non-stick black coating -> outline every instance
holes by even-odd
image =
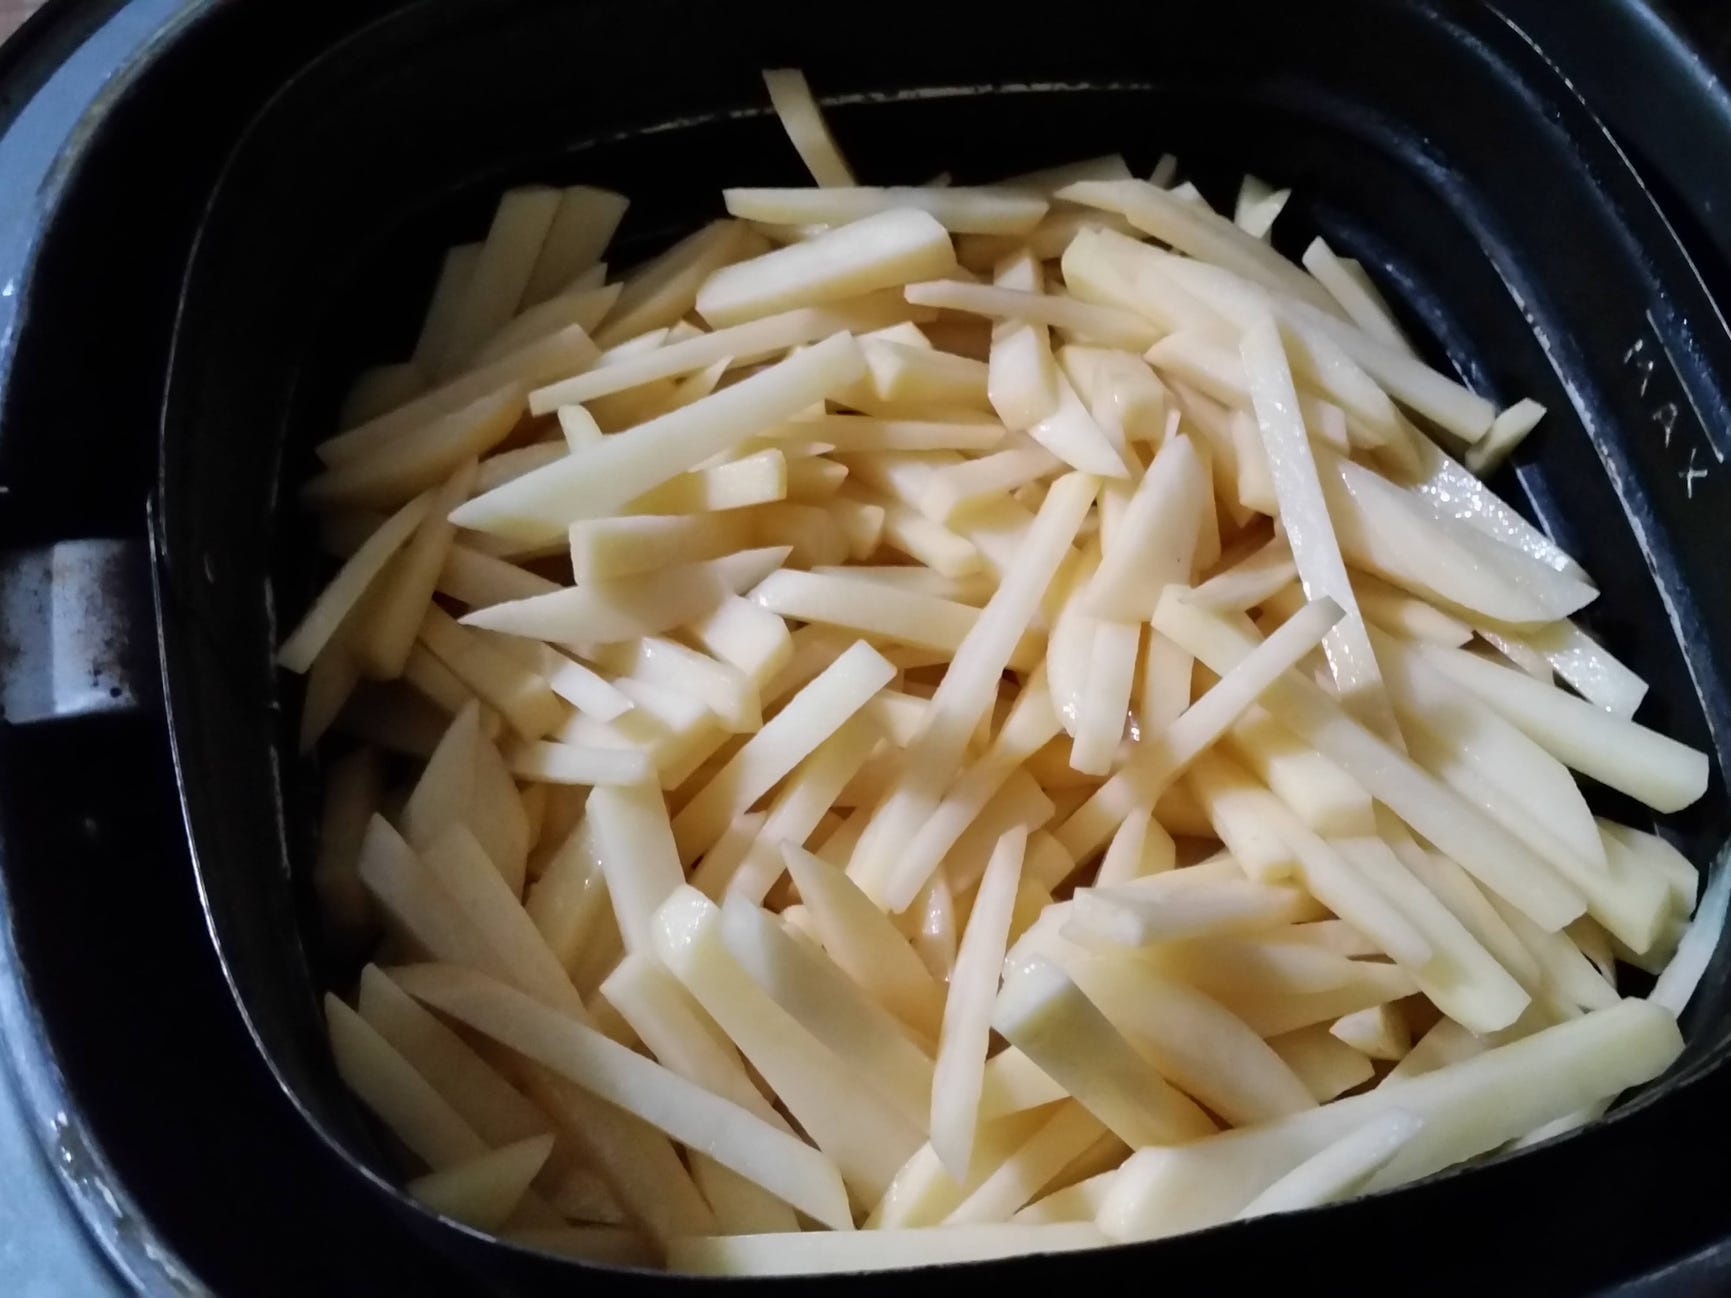
[[[521,181],[596,182],[632,195],[623,251],[643,253],[718,211],[722,185],[799,183],[799,163],[764,106],[759,67],[803,65],[826,96],[843,147],[868,182],[915,182],[944,169],[965,182],[1116,149],[1140,169],[1169,149],[1218,201],[1246,168],[1295,192],[1276,242],[1295,253],[1315,231],[1364,261],[1432,352],[1500,402],[1531,394],[1552,412],[1498,488],[1522,497],[1594,575],[1604,593],[1594,628],[1654,685],[1641,718],[1725,759],[1731,621],[1719,535],[1731,501],[1723,454],[1731,351],[1722,322],[1637,182],[1590,116],[1515,29],[1480,5],[1333,0],[1301,6],[1217,0],[1132,6],[1076,0],[1034,26],[996,7],[887,1],[845,13],[771,1],[750,5],[431,1],[411,5],[334,50],[286,88],[242,143],[210,208],[186,288],[164,425],[159,536],[168,691],[187,812],[212,927],[239,1001],[268,1060],[317,1131],[375,1177],[392,1169],[328,1064],[315,993],[354,972],[316,947],[308,882],[317,772],[291,748],[299,688],[273,671],[271,645],[304,605],[322,571],[292,492],[358,366],[402,357],[444,246],[479,235],[499,189]],[[1547,1152],[1306,1220],[1306,1231],[1363,1235],[1373,1221],[1394,1222],[1410,1247],[1416,1221],[1473,1224],[1490,1206],[1545,1194],[1562,1222],[1604,1211],[1603,1195],[1566,1168],[1653,1144],[1663,1084],[1604,1127]],[[1291,1227],[1282,1222],[1155,1246],[1131,1265],[1176,1275],[1206,1262],[1250,1275]],[[1680,1076],[1715,1060],[1727,1034],[1723,961],[1706,983]],[[1708,798],[1664,827],[1700,862],[1724,842],[1729,814],[1717,772]],[[536,1264],[441,1231],[492,1274],[539,1291]],[[1062,1262],[1065,1276],[1119,1274],[1124,1253]]]

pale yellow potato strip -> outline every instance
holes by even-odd
[[[434,373],[443,378],[455,373],[463,361],[514,316],[562,198],[559,190],[539,186],[507,190],[501,198],[486,237],[454,307],[455,320],[440,354],[429,357]]]
[[[397,977],[410,993],[662,1131],[692,1149],[716,1160],[835,1230],[852,1226],[845,1192],[832,1164],[814,1149],[752,1113],[621,1046],[597,1032],[557,1014],[514,989],[478,973],[449,966],[421,966],[400,970]]]
[[[1581,896],[1503,829],[1354,720],[1313,683],[1291,672],[1276,678],[1263,695],[1264,705],[1426,838],[1550,932],[1584,912]],[[1230,671],[1257,643],[1246,621],[1230,622],[1184,602],[1177,592],[1162,600],[1154,618],[1157,628],[1184,646],[1215,671]]]
[[[1102,1246],[1106,1238],[1089,1222],[1039,1224],[1005,1222],[959,1227],[951,1226],[860,1232],[855,1235],[809,1234],[722,1236],[676,1240],[669,1249],[668,1264],[673,1272],[722,1276],[799,1276],[924,1267],[1074,1251]]]
[[[848,187],[856,183],[830,132],[804,74],[796,69],[764,70],[763,78],[774,110],[789,138],[818,185],[826,187]]]
[[[1139,1152],[1124,1165],[1097,1222],[1105,1232],[1120,1240],[1151,1238],[1201,1228],[1230,1218],[1277,1179],[1367,1121],[1396,1109],[1424,1119],[1425,1127],[1366,1187],[1373,1190],[1404,1183],[1491,1149],[1550,1120],[1655,1077],[1677,1057],[1682,1044],[1674,1019],[1665,1011],[1638,1001],[1626,1001],[1407,1081],[1393,1083],[1264,1126],[1212,1136],[1187,1146]]]
[[[896,669],[866,643],[858,642],[804,687],[715,774],[681,809],[672,824],[682,866],[688,866],[715,841],[733,818],[750,807],[891,680]]]
[[[1141,317],[1125,311],[1058,295],[948,280],[909,284],[903,291],[909,303],[976,314],[998,319],[1042,324],[1075,333],[1096,343],[1141,352],[1153,344],[1159,333]]]
[[[411,1196],[431,1210],[487,1231],[497,1231],[516,1209],[553,1148],[554,1138],[550,1133],[524,1139],[408,1182],[405,1188]]]
[[[881,1196],[903,1162],[922,1143],[919,1133],[852,1073],[846,1064],[815,1039],[761,989],[728,950],[722,937],[720,909],[687,886],[667,902],[657,917],[656,948],[662,959],[740,1050],[815,1143],[831,1159],[852,1193],[869,1204]],[[844,1212],[842,1230],[852,1221]]]
[[[1161,793],[1198,754],[1210,746],[1295,663],[1316,646],[1342,613],[1332,600],[1322,599],[1309,604],[1265,641],[1266,653],[1252,666],[1247,658],[1234,663],[1249,670],[1227,673],[1162,733],[1144,737],[1128,762],[1058,828],[1057,840],[1079,861],[1101,850],[1122,818],[1134,807],[1153,806]],[[1159,608],[1182,598],[1182,588],[1174,587],[1160,602]],[[1162,630],[1156,611],[1156,630]]]
[[[577,519],[603,516],[708,459],[781,422],[863,375],[864,359],[852,337],[839,333],[738,383],[670,413],[603,440],[466,503],[451,515],[459,526],[493,532],[529,545],[552,539]]]
[[[563,190],[523,292],[521,302],[528,307],[568,290],[573,280],[600,260],[630,204],[622,194],[586,185],[572,185]]]
[[[966,1179],[972,1161],[997,986],[1027,842],[1026,830],[1018,827],[1003,835],[993,849],[960,942],[945,1002],[937,1058],[930,1088],[930,1127],[932,1146],[956,1180]]]
[[[822,188],[766,189],[730,188],[722,192],[729,213],[737,218],[769,224],[848,226],[892,210],[918,210],[954,234],[1024,234],[1036,228],[1050,206],[1044,198],[1028,193],[1012,193],[996,187],[898,187],[826,186]]]
[[[712,327],[718,329],[801,307],[818,306],[945,274],[955,268],[954,250],[946,230],[928,214],[909,208],[886,210],[797,243],[718,269],[706,280],[696,296],[696,309]]]
[[[278,651],[277,662],[286,669],[304,674],[395,554],[410,540],[430,507],[432,498],[424,494],[405,504],[386,520],[344,564],[323,590]]]
[[[416,1157],[434,1170],[462,1163],[486,1153],[487,1145],[452,1106],[407,1061],[351,1008],[329,993],[324,998],[326,1025],[334,1061],[340,1078]]]
[[[723,904],[722,933],[729,950],[755,981],[814,1037],[854,1068],[857,1076],[891,1104],[903,1118],[925,1134],[933,1082],[933,1061],[907,1034],[900,1022],[873,1001],[818,949],[783,927],[782,922],[738,893],[730,891]]]
[[[663,345],[638,355],[627,356],[531,392],[528,399],[532,414],[545,414],[661,380],[695,373],[724,360],[745,365],[788,348],[815,342],[841,331],[863,332],[907,313],[905,305],[888,296],[822,307],[802,307]]]

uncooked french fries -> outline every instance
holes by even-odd
[[[727,213],[616,275],[627,196],[581,184],[506,192],[485,231],[445,255],[412,354],[361,373],[300,497],[335,570],[280,646],[279,664],[306,678],[299,736],[327,762],[314,887],[345,956],[382,942],[349,1001],[326,998],[337,1073],[406,1151],[405,1192],[434,1211],[556,1255],[704,1274],[765,1276],[901,1268],[1099,1247],[1337,1202],[1584,1125],[1678,1057],[1678,1023],[1724,927],[1727,863],[1705,880],[1659,827],[1597,819],[1575,772],[1669,815],[1704,794],[1710,758],[1634,719],[1648,685],[1574,620],[1597,594],[1581,566],[1478,479],[1527,436],[1548,436],[1531,400],[1501,408],[1425,362],[1365,269],[1315,238],[1297,265],[1270,240],[1291,191],[1249,176],[1222,214],[1164,158],[1146,183],[1111,153],[987,183],[860,184],[799,72],[766,72],[769,103],[816,186],[724,190]],[[1657,978],[1647,1001],[1620,998],[1622,962]]]

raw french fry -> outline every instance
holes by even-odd
[[[1057,967],[1037,959],[1022,966],[1006,984],[993,1013],[992,1027],[1047,1071],[1106,1126],[1133,1147],[1192,1139],[1216,1129],[1205,1113],[1175,1089],[1143,1060],[1075,984]]]
[[[554,1136],[547,1133],[507,1145],[418,1178],[405,1187],[411,1196],[433,1211],[485,1230],[498,1230],[510,1216],[552,1150]]]
[[[297,745],[302,753],[309,752],[337,718],[361,681],[361,671],[354,657],[340,641],[340,627],[339,638],[326,644],[313,659],[306,673],[306,682],[302,700],[302,712]]]
[[[600,347],[610,348],[633,339],[650,330],[673,325],[693,309],[699,289],[716,269],[759,252],[765,242],[741,222],[719,220],[709,224],[638,269],[626,283],[613,310],[594,338]],[[550,380],[564,375],[548,375]]]
[[[1237,1213],[1237,1220],[1319,1206],[1352,1196],[1406,1146],[1423,1127],[1423,1120],[1396,1108],[1373,1118],[1362,1127],[1331,1144],[1277,1180]]]
[[[1258,661],[1239,660],[1246,670],[1224,677],[1160,735],[1144,740],[1132,759],[1061,825],[1057,832],[1058,841],[1078,859],[1091,855],[1106,842],[1114,820],[1136,806],[1154,803],[1168,783],[1205,749],[1265,691],[1281,681],[1281,673],[1316,645],[1341,614],[1338,606],[1328,599],[1314,601],[1266,641],[1267,650]],[[1156,629],[1164,630],[1159,623],[1160,610],[1182,599],[1181,588],[1174,587],[1161,600],[1156,612]]]
[[[970,188],[955,186],[916,188],[883,188],[828,186],[821,188],[779,189],[725,189],[722,196],[730,214],[741,219],[773,224],[818,225],[847,228],[892,211],[919,211],[944,229],[957,234],[1021,234],[1032,230],[1049,209],[1045,199],[1031,194],[1008,192],[998,187]]]
[[[713,328],[722,328],[804,306],[822,305],[944,274],[955,267],[953,247],[943,226],[926,213],[893,202],[874,214],[832,229],[806,242],[785,246],[715,271],[704,283],[696,297],[696,309]],[[796,191],[821,196],[825,191]]]
[[[454,322],[439,353],[429,357],[433,372],[443,378],[459,371],[462,362],[515,314],[561,201],[560,191],[539,186],[508,190],[501,198],[488,233],[453,307]]]
[[[1302,257],[1303,264],[1336,302],[1343,313],[1367,334],[1390,347],[1410,353],[1410,345],[1375,293],[1363,286],[1321,237],[1311,241]]]
[[[1424,647],[1419,653],[1429,663],[1490,704],[1542,746],[1574,768],[1663,812],[1675,811],[1697,800],[1705,790],[1710,767],[1705,754],[1631,721],[1621,719],[1546,684],[1463,651]]]
[[[1065,970],[1103,1014],[1162,1075],[1230,1122],[1243,1125],[1266,1121],[1311,1107],[1304,1084],[1248,1026],[1211,998],[1138,962],[1110,959],[1072,948],[1059,957]]]
[[[599,517],[787,418],[863,375],[864,359],[852,338],[839,333],[728,388],[570,455],[466,503],[451,515],[459,526],[493,532],[527,544],[547,541],[578,519]]]
[[[1397,1109],[1424,1120],[1422,1131],[1371,1179],[1367,1190],[1401,1184],[1496,1147],[1513,1132],[1523,1131],[1657,1075],[1681,1050],[1681,1041],[1668,1012],[1636,1001],[1626,1001],[1432,1073],[1346,1099],[1252,1130],[1222,1133],[1187,1146],[1141,1151],[1121,1171],[1097,1222],[1110,1237],[1122,1240],[1170,1235],[1230,1218],[1271,1183],[1363,1123]]]
[[[343,565],[280,647],[276,661],[287,670],[305,673],[392,558],[413,535],[431,506],[431,497],[423,494],[408,502],[391,515]]]
[[[831,962],[784,929],[776,919],[734,891],[723,902],[722,932],[729,950],[756,982],[814,1037],[840,1057],[858,1061],[858,1076],[893,1106],[900,1115],[924,1134],[928,1120],[928,1098],[933,1088],[933,1063],[929,1056],[907,1036],[898,1021],[874,1003]]]
[[[966,1179],[971,1164],[983,1087],[993,1007],[1027,840],[1026,831],[1017,827],[1000,838],[987,865],[963,935],[945,1001],[936,1066],[930,1088],[930,1128],[932,1145],[957,1181]]]
[[[570,287],[572,280],[600,260],[630,204],[626,196],[586,185],[572,185],[563,190],[521,297],[522,305],[531,306],[551,298]]]
[[[936,1037],[943,1013],[944,994],[894,925],[840,869],[795,845],[784,844],[785,861],[829,956],[882,1005],[923,1038]]]
[[[455,455],[449,448],[454,437],[450,422],[466,409],[472,412],[493,411],[502,424],[501,437],[522,414],[525,391],[585,367],[596,359],[596,346],[580,326],[572,326],[528,344],[499,359],[477,366],[399,407],[323,442],[316,449],[321,460],[333,469],[364,463],[403,470],[413,465],[393,466],[393,456],[417,461],[434,454],[450,457],[445,471],[481,448],[477,446]],[[445,474],[434,473],[431,480],[436,481]]]
[[[1531,399],[1523,399],[1497,415],[1484,437],[1469,448],[1465,457],[1466,468],[1483,477],[1495,470],[1542,419],[1546,408]]]
[[[436,590],[474,609],[550,593],[558,589],[558,584],[509,562],[456,542],[449,548],[436,580]]]
[[[1344,1015],[1330,1027],[1330,1034],[1372,1059],[1396,1062],[1411,1049],[1409,1030],[1404,1020],[1394,1007],[1386,1004]]]
[[[541,1005],[508,986],[475,973],[447,966],[418,966],[400,971],[399,977],[410,993],[486,1034],[740,1174],[835,1230],[851,1226],[845,1193],[833,1166],[822,1155],[776,1126]]]
[[[1547,622],[1572,614],[1594,597],[1593,589],[1584,582],[1492,541],[1475,528],[1455,522],[1428,504],[1424,496],[1406,491],[1356,463],[1319,451],[1317,457],[1321,484],[1343,553],[1351,563],[1413,593],[1501,622],[1522,623]]]
[[[490,340],[474,353],[474,364],[481,365],[499,359],[533,342],[574,326],[587,332],[595,328],[614,305],[622,289],[622,285],[612,284],[574,290],[527,308],[493,334]]]
[[[327,1029],[337,1070],[343,1081],[416,1157],[435,1170],[462,1164],[488,1152],[482,1139],[424,1078],[361,1017],[335,996],[327,994],[324,1001]]]
[[[454,245],[444,256],[413,352],[412,360],[424,374],[430,372],[436,359],[449,351],[452,332],[458,325],[458,305],[464,294],[480,253],[480,243]]]
[[[1323,755],[1307,745],[1260,706],[1255,708],[1234,724],[1223,742],[1228,754],[1284,801],[1310,828],[1325,836],[1371,833],[1374,823],[1372,800],[1364,788]]]
[[[386,973],[370,963],[361,972],[357,1008],[360,1016],[428,1082],[492,1148],[501,1148],[551,1131],[551,1123],[545,1115],[463,1039],[399,987]]]
[[[1099,1120],[1079,1104],[1063,1103],[943,1219],[943,1224],[950,1227],[1006,1221],[1074,1160],[1108,1132]]]
[[[1097,616],[1128,622],[1147,621],[1163,586],[1176,582],[1189,582],[1195,560],[1201,468],[1190,439],[1180,436],[1165,441],[1135,491],[1110,548],[1105,553],[1084,597],[1086,607]]]
[[[778,568],[788,554],[784,546],[738,552],[721,558],[663,568],[653,583],[627,579],[563,588],[545,595],[512,601],[469,612],[462,621],[465,626],[558,643],[607,644],[658,634],[701,618],[719,606],[727,596],[753,587]]]
[[[1316,1024],[1270,1038],[1266,1043],[1300,1079],[1318,1104],[1325,1104],[1375,1077],[1375,1068],[1368,1057],[1331,1033],[1331,1025]],[[1452,1019],[1440,1022],[1452,1024]]]
[[[1326,635],[1323,646],[1338,695],[1348,710],[1397,746],[1400,742],[1368,635],[1336,539],[1305,429],[1299,416],[1296,392],[1274,317],[1266,316],[1243,336],[1241,352],[1283,522],[1306,594],[1312,599],[1325,594],[1340,604],[1346,615]]]
[[[555,729],[565,709],[544,678],[528,668],[465,625],[460,625],[435,605],[428,605],[417,634],[426,647],[484,701],[499,711],[517,734],[531,742]]]
[[[712,844],[733,817],[746,810],[861,707],[894,676],[894,668],[862,640],[812,680],[734,755],[681,809],[672,824],[682,864],[688,865]]]
[[[768,997],[738,964],[723,942],[719,909],[687,886],[670,898],[656,918],[656,952],[752,1064],[819,1149],[831,1158],[852,1193],[870,1203],[881,1197],[899,1167],[920,1143],[919,1133],[848,1071],[847,1067]]]
[[[763,78],[773,107],[784,129],[816,182],[824,187],[848,187],[854,184],[853,176],[837,147],[803,73],[794,69],[764,70]]]
[[[533,415],[573,409],[585,403],[664,380],[697,374],[718,363],[746,364],[789,348],[807,345],[843,331],[861,332],[905,318],[910,310],[899,294],[888,292],[861,297],[824,307],[802,307],[673,342],[636,354],[629,354],[529,393],[528,403]]]
[[[375,814],[366,829],[356,871],[385,918],[416,948],[436,958],[461,962],[480,968],[492,959],[481,935],[441,883],[382,816]]]
[[[1106,1239],[1090,1222],[1035,1224],[1002,1222],[967,1226],[863,1232],[853,1234],[797,1234],[690,1238],[675,1242],[668,1254],[670,1270],[698,1275],[767,1276],[894,1270],[1064,1252],[1099,1247]]]
[[[979,314],[999,319],[1036,323],[1066,330],[1100,344],[1140,352],[1153,344],[1157,332],[1140,318],[1131,313],[1066,297],[1005,287],[969,284],[955,280],[908,284],[904,291],[907,300],[914,304]]]
[[[1417,831],[1542,924],[1560,928],[1585,909],[1579,895],[1495,824],[1353,720],[1315,685],[1288,672],[1263,694],[1264,704],[1287,725],[1309,740]],[[1178,598],[1163,599],[1155,617],[1155,627],[1179,642],[1216,670],[1229,669],[1254,646],[1254,632],[1210,615]]]

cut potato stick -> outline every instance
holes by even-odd
[[[362,1018],[415,1068],[490,1146],[498,1148],[550,1131],[549,1119],[453,1031],[411,997],[376,966],[369,964],[361,972],[357,1009]]]
[[[1566,764],[1663,812],[1676,811],[1698,799],[1705,790],[1710,765],[1705,754],[1636,723],[1619,718],[1515,670],[1502,667],[1466,652],[1427,646],[1418,651],[1426,661],[1486,701]]]
[[[580,326],[573,326],[535,341],[495,361],[474,368],[394,409],[325,441],[315,448],[321,460],[333,468],[360,462],[388,465],[387,448],[401,455],[421,451],[424,443],[451,435],[446,421],[465,409],[478,410],[501,406],[507,431],[523,410],[524,392],[584,368],[596,360],[596,345]],[[449,464],[460,462],[459,454]]]
[[[363,625],[345,638],[365,674],[374,679],[392,679],[401,675],[415,643],[425,606],[431,600],[456,532],[445,516],[468,495],[476,470],[473,460],[458,468],[431,496],[428,508],[414,534],[394,558],[362,606]]]
[[[628,953],[650,950],[653,916],[659,907],[684,881],[664,800],[659,789],[649,783],[593,788],[585,805],[590,845],[600,864]]]
[[[1332,1143],[1278,1179],[1236,1214],[1237,1221],[1275,1213],[1296,1211],[1339,1201],[1356,1193],[1412,1140],[1423,1126],[1423,1120],[1396,1108],[1367,1121],[1364,1126]]]
[[[532,306],[569,289],[573,279],[599,262],[630,204],[624,195],[589,186],[575,185],[563,189],[520,300],[524,306]]]
[[[828,187],[848,187],[854,184],[853,176],[835,143],[803,73],[795,69],[764,70],[763,78],[774,110],[789,138],[818,185]]]
[[[1594,597],[1589,585],[1493,540],[1475,528],[1446,517],[1421,494],[1411,493],[1353,462],[1318,451],[1319,475],[1341,549],[1352,564],[1414,593],[1498,622],[1525,623],[1546,622],[1570,615]]]
[[[1099,617],[1137,623],[1149,619],[1161,589],[1167,584],[1189,582],[1195,561],[1202,468],[1189,437],[1177,436],[1164,442],[1137,488],[1083,600],[1087,609]]]
[[[638,269],[627,281],[614,308],[595,336],[596,344],[608,349],[635,339],[649,330],[675,325],[694,308],[699,289],[717,269],[753,255],[765,248],[765,241],[742,223],[720,219],[695,232]],[[564,375],[548,375],[549,381]]]
[[[793,844],[784,844],[784,859],[826,950],[834,961],[890,1012],[926,1040],[936,1039],[943,1014],[944,994],[901,933],[841,869]]]
[[[1318,237],[1308,245],[1302,259],[1303,264],[1336,302],[1343,313],[1368,335],[1389,346],[1411,354],[1411,347],[1376,295],[1365,288],[1322,238]]]
[[[857,1075],[924,1135],[927,1126],[929,1097],[933,1084],[933,1062],[907,1035],[898,1020],[871,1000],[818,950],[810,949],[772,916],[737,893],[730,893],[722,905],[722,931],[729,950],[759,985],[803,1027],[839,1057],[856,1061]]]
[[[670,898],[656,918],[657,953],[763,1077],[801,1127],[834,1162],[851,1193],[874,1203],[921,1140],[917,1131],[853,1076],[843,1064],[763,992],[725,948],[718,908],[687,886]]]
[[[893,203],[873,214],[830,230],[806,242],[788,245],[714,271],[705,281],[696,298],[696,309],[712,327],[718,329],[801,307],[822,305],[944,274],[955,267],[954,251],[944,227],[924,212]],[[823,197],[824,190],[795,191]]]
[[[828,186],[820,188],[778,189],[724,189],[723,198],[729,213],[737,218],[770,224],[848,227],[888,212],[912,210],[926,215],[945,230],[957,234],[1024,234],[1037,226],[1048,210],[1047,200],[1034,194],[1010,192],[998,187],[974,188],[955,186],[917,188],[905,187],[884,188]]]
[[[462,505],[451,516],[457,525],[506,536],[527,545],[549,540],[576,520],[601,516],[807,407],[864,374],[864,360],[852,337],[837,334],[767,369],[698,401],[570,455]]]
[[[507,561],[465,546],[459,542],[452,545],[447,552],[436,581],[436,590],[473,609],[554,592],[558,584]]]
[[[1171,1086],[1142,1059],[1060,968],[1037,958],[1018,969],[1000,995],[992,1016],[992,1027],[1052,1076],[1099,1120],[1133,1148],[1192,1139],[1216,1129],[1205,1113]]]
[[[1067,297],[1004,287],[941,280],[908,284],[903,292],[910,303],[1059,328],[1104,345],[1140,352],[1153,344],[1158,333],[1145,320],[1131,313]]]
[[[547,1133],[504,1146],[410,1181],[405,1188],[409,1194],[424,1206],[437,1213],[492,1232],[500,1228],[516,1208],[552,1150],[554,1137]]]
[[[558,643],[607,644],[655,635],[699,619],[718,607],[728,595],[752,588],[777,569],[788,555],[785,546],[739,552],[716,559],[663,568],[651,584],[627,579],[563,588],[545,595],[511,601],[471,611],[462,619],[465,626]]]
[[[595,328],[614,305],[622,289],[622,285],[612,284],[567,292],[526,309],[498,330],[474,355],[474,364],[483,365],[506,356],[527,345],[575,325],[587,332]]]
[[[336,1068],[343,1081],[417,1158],[434,1170],[459,1165],[487,1153],[487,1146],[451,1105],[361,1017],[335,996],[327,994],[324,1000],[326,1024]]]
[[[1027,843],[1026,829],[1015,828],[998,840],[983,876],[960,945],[945,1002],[936,1064],[930,1088],[930,1128],[932,1146],[957,1181],[966,1179],[972,1160],[998,979]]]
[[[505,191],[472,268],[452,308],[454,319],[441,352],[428,358],[435,376],[444,378],[458,371],[461,363],[515,314],[561,200],[560,191],[539,185]]]
[[[1111,1023],[1165,1077],[1231,1123],[1242,1125],[1268,1121],[1312,1106],[1304,1084],[1245,1023],[1211,998],[1138,962],[1116,960],[1072,949],[1059,957],[1063,967]]]
[[[1270,466],[1281,519],[1307,597],[1330,596],[1342,607],[1345,616],[1326,635],[1323,644],[1338,695],[1346,708],[1398,748],[1401,741],[1381,682],[1381,676],[1335,535],[1297,403],[1296,392],[1278,330],[1270,315],[1244,333],[1241,350],[1257,421]]]
[[[789,492],[788,464],[780,449],[765,449],[713,467],[680,474],[629,502],[622,511],[629,514],[678,514],[739,509],[786,499]]]
[[[1058,1174],[1108,1132],[1094,1115],[1076,1103],[1063,1103],[942,1220],[949,1227],[1005,1221],[1040,1192]]]
[[[1246,670],[1225,676],[1160,735],[1145,738],[1125,767],[1115,774],[1058,828],[1057,840],[1079,860],[1090,856],[1104,845],[1117,820],[1134,806],[1153,804],[1163,790],[1201,752],[1214,742],[1262,693],[1277,683],[1287,668],[1311,650],[1340,615],[1339,607],[1327,598],[1313,602],[1266,640],[1264,655],[1254,663],[1241,659]],[[1157,629],[1160,610],[1182,599],[1182,588],[1172,587],[1156,609]]]
[[[1284,801],[1310,828],[1325,836],[1371,833],[1374,824],[1373,807],[1369,794],[1330,760],[1305,743],[1261,707],[1255,707],[1233,726],[1223,741],[1228,754]]]
[[[496,709],[522,738],[533,741],[555,729],[564,713],[564,707],[541,674],[530,670],[483,635],[455,622],[436,605],[428,605],[418,632],[419,640],[480,698]]]
[[[1484,882],[1552,931],[1579,915],[1585,907],[1578,894],[1502,829],[1344,713],[1320,688],[1290,672],[1275,681],[1263,695],[1264,705],[1297,733],[1308,739],[1380,801]],[[1254,632],[1184,603],[1181,596],[1163,599],[1155,614],[1155,625],[1215,670],[1230,670],[1255,644]]]
[[[1117,1240],[1149,1238],[1201,1227],[1231,1217],[1271,1183],[1363,1123],[1398,1108],[1424,1120],[1424,1128],[1369,1182],[1368,1189],[1401,1184],[1498,1146],[1508,1137],[1653,1077],[1676,1057],[1682,1044],[1669,1013],[1637,1001],[1626,1001],[1429,1074],[1330,1104],[1256,1129],[1224,1133],[1186,1146],[1142,1151],[1124,1165],[1098,1221],[1103,1230]]]
[[[1089,1222],[1038,1224],[999,1222],[964,1226],[862,1232],[855,1234],[795,1234],[690,1238],[673,1243],[667,1260],[671,1270],[695,1275],[768,1276],[897,1270],[1065,1252],[1102,1246],[1106,1238]]]
[[[285,669],[305,674],[314,661],[397,552],[409,541],[431,506],[431,495],[422,495],[402,506],[363,543],[338,571],[279,649],[276,660]]]
[[[909,310],[896,294],[867,296],[826,307],[803,307],[705,333],[596,365],[585,372],[530,392],[528,402],[533,415],[566,409],[663,380],[696,374],[717,363],[747,364],[789,348],[814,343],[842,331],[862,332],[906,316]]]
[[[547,1009],[512,988],[473,972],[446,966],[418,966],[399,971],[399,981],[413,995],[544,1066],[747,1178],[835,1230],[851,1226],[845,1192],[833,1166],[821,1154],[772,1124],[601,1035]]]
[[[811,681],[753,736],[680,810],[672,823],[682,865],[688,866],[710,846],[734,817],[745,811],[854,714],[894,676],[894,668],[863,641],[857,643]]]
[[[678,980],[654,955],[627,954],[601,984],[602,993],[616,1008],[663,1065],[783,1130],[792,1130],[752,1080],[729,1039],[688,994]]]
[[[1385,1004],[1349,1014],[1337,1020],[1329,1029],[1332,1035],[1372,1059],[1395,1063],[1411,1049],[1410,1031],[1396,1008]]]
[[[458,309],[480,253],[480,243],[454,245],[444,255],[412,355],[413,363],[425,374],[430,374],[437,358],[449,353],[452,333],[458,326]]]
[[[1332,1034],[1328,1024],[1316,1024],[1270,1038],[1267,1043],[1300,1079],[1318,1104],[1325,1104],[1371,1080],[1375,1075],[1375,1068],[1369,1058]],[[1452,1019],[1442,1021],[1452,1025]]]

